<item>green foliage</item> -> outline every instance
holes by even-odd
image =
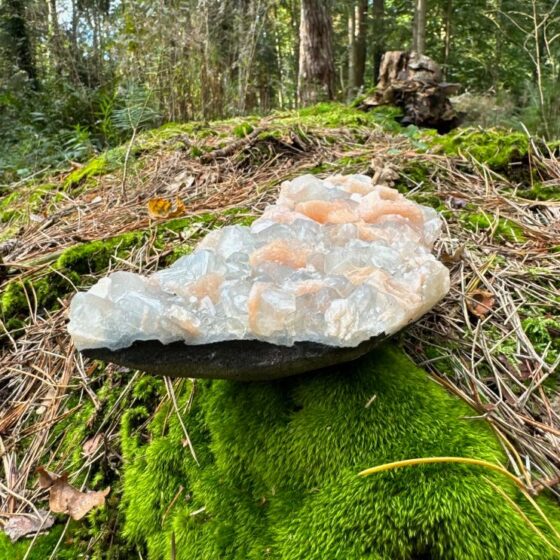
[[[125,514],[125,533],[133,542],[146,545],[150,560],[169,558],[172,534],[176,543],[177,558],[301,559],[346,558],[408,559],[413,557],[509,560],[551,559],[557,557],[500,495],[482,478],[486,476],[506,492],[544,532],[548,532],[510,482],[478,468],[459,465],[431,465],[401,469],[360,480],[356,473],[365,468],[399,459],[429,456],[467,456],[502,464],[505,460],[499,443],[485,421],[473,419],[473,410],[441,389],[396,349],[386,346],[358,364],[270,383],[197,382],[192,409],[184,418],[201,466],[197,465],[182,442],[184,435],[175,415],[168,406],[161,407],[149,426],[150,441],[140,440],[136,427],[146,417],[143,409],[129,411],[121,429],[125,464],[122,508]],[[185,410],[193,387],[186,381],[178,397],[180,410]],[[558,525],[557,511],[543,498],[538,502]]]
[[[121,106],[113,110],[112,121],[116,129],[122,132],[130,134],[133,132],[146,128],[153,128],[159,119],[158,113],[152,102],[152,93],[144,88],[132,84],[126,88]]]

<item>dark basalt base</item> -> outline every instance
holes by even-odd
[[[379,336],[368,340],[353,348],[336,347],[310,342],[298,342],[290,347],[276,345],[256,340],[242,340],[226,341],[200,345],[187,345],[182,342],[177,342],[165,345],[158,341],[136,341],[129,347],[113,351],[106,348],[87,349],[82,351],[85,356],[144,371],[152,374],[190,378],[211,378],[250,381],[270,380],[294,375],[357,359],[367,353],[387,337]]]

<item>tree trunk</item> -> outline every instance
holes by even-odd
[[[298,88],[298,100],[300,105],[307,105],[323,100],[334,98],[334,84],[335,76],[332,41],[333,33],[328,3],[320,0],[301,0],[300,40]]]
[[[416,0],[413,30],[413,41],[412,50],[420,54],[424,54],[425,50],[426,30],[426,22],[427,0]]]
[[[460,84],[453,84],[442,82],[442,76],[440,67],[436,62],[424,55],[401,51],[387,51],[383,57],[380,70],[380,77],[374,93],[363,100],[359,107],[365,110],[385,104],[392,104],[403,109],[404,114],[400,121],[402,125],[407,126],[411,124],[433,128],[437,129],[440,133],[444,133],[456,127],[460,123],[462,115],[455,112],[447,96],[456,94],[460,89]]]
[[[60,31],[59,26],[56,0],[48,0],[48,49],[46,57],[49,65],[57,75],[60,75],[62,55],[59,42]]]
[[[379,78],[379,73],[382,57],[385,50],[385,7],[384,0],[373,0],[373,63],[373,80],[375,84]]]
[[[4,29],[7,36],[9,37],[10,47],[17,65],[22,70],[26,72],[33,88],[38,89],[37,73],[34,61],[33,52],[25,17],[25,4],[24,0],[6,0],[2,11],[4,12]]]
[[[451,23],[453,8],[453,0],[447,0],[444,10],[444,43],[442,63],[442,69],[444,80],[447,80],[448,76],[448,70],[450,53],[451,43]]]
[[[355,69],[354,67],[356,59],[356,18],[355,7],[352,3],[348,8],[348,55],[347,88],[345,88],[343,83],[343,90],[346,89],[348,99],[351,99],[355,95],[356,85],[354,81],[355,77]]]
[[[368,0],[358,0],[355,11],[356,15],[355,36],[353,53],[354,55],[354,70],[353,85],[358,91],[364,84],[364,80],[367,46],[366,40],[367,30],[367,20]]]

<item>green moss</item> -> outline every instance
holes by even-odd
[[[335,164],[341,173],[345,172],[347,173],[351,172],[347,168],[361,168],[366,171],[370,162],[371,157],[368,155],[361,155],[359,156],[343,156],[337,160]]]
[[[254,128],[251,124],[247,122],[243,122],[234,127],[232,131],[234,136],[239,137],[237,138],[242,138],[253,132]]]
[[[3,313],[6,319],[16,315],[21,310],[28,307],[28,301],[25,290],[25,283],[14,281],[7,284],[7,286],[3,289],[0,301],[0,305]]]
[[[394,118],[402,114],[401,110],[391,107],[380,107],[368,112],[361,111],[354,107],[338,103],[319,103],[319,104],[296,111],[277,115],[278,121],[288,125],[297,124],[305,126],[318,126],[328,128],[355,127],[377,127],[393,132],[400,132],[401,128]]]
[[[102,241],[95,241],[75,246],[63,251],[47,273],[40,277],[23,281],[19,280],[13,280],[4,287],[0,300],[0,315],[5,325],[11,324],[12,319],[20,320],[29,316],[31,311],[46,309],[51,310],[58,308],[58,300],[82,283],[81,275],[103,271],[108,267],[112,259],[117,256],[123,256],[134,247],[142,244],[145,237],[144,232],[132,232]]]
[[[483,212],[471,212],[465,211],[460,213],[459,218],[464,227],[472,231],[491,230],[495,238],[515,243],[524,243],[526,238],[521,227],[506,218],[498,218],[490,216]]]
[[[444,135],[431,137],[431,145],[440,146],[447,155],[467,155],[479,162],[483,163],[496,170],[502,170],[512,163],[522,161],[529,151],[529,141],[526,135],[520,132],[515,132],[505,129],[495,128],[484,130],[472,128],[464,128]]]
[[[7,239],[13,236],[17,231],[19,227],[28,223],[30,218],[30,213],[47,213],[49,208],[49,202],[58,200],[63,195],[57,191],[58,185],[50,183],[36,185],[32,183],[19,188],[15,191],[0,198],[0,223],[8,223],[11,225],[5,228],[0,235],[0,240]]]
[[[201,156],[206,152],[200,148],[196,146],[192,146],[190,149],[190,153],[191,157],[196,158]]]
[[[28,560],[47,560],[50,556],[62,534],[64,525],[59,524],[48,530],[47,534],[39,536],[36,540],[28,556],[26,556],[27,551],[31,543],[31,539],[23,538],[14,544],[11,543],[9,539],[4,533],[0,533],[0,560],[22,560],[25,558]],[[67,538],[63,540],[58,549],[56,560],[75,560],[80,557],[80,551],[70,543],[71,539],[67,532]]]
[[[107,151],[91,160],[83,166],[70,173],[67,177],[64,183],[64,187],[68,189],[74,189],[85,182],[92,177],[107,174],[119,168],[123,163],[127,149],[127,144]],[[131,155],[140,155],[149,149],[143,145],[139,139],[132,148]]]
[[[417,188],[419,184],[423,184],[424,188],[429,188],[431,177],[434,172],[434,168],[430,166],[428,162],[418,159],[411,158],[403,164],[402,168],[399,170],[400,178],[397,183],[397,187],[401,185],[405,186],[408,190],[412,188]]]
[[[0,223],[7,223],[11,221],[14,217],[20,213],[15,206],[16,206],[18,200],[22,194],[17,191],[5,196],[0,199]]]
[[[140,546],[146,546],[150,560],[169,558],[173,534],[178,559],[201,558],[308,560],[334,558],[349,560],[369,558],[393,560],[416,558],[467,560],[539,560],[556,558],[555,554],[527,525],[519,515],[482,477],[488,477],[505,491],[545,533],[549,533],[509,481],[480,468],[457,465],[435,465],[402,469],[362,479],[356,473],[367,467],[405,458],[449,455],[474,457],[504,464],[506,460],[492,429],[467,406],[449,395],[396,349],[385,346],[357,364],[271,383],[197,382],[193,405],[184,419],[200,463],[198,467],[182,442],[185,437],[175,415],[167,405],[161,408],[149,425],[150,441],[140,440],[136,426],[145,419],[145,410],[130,411],[121,426],[125,464],[122,508],[125,514],[125,535]],[[185,411],[193,387],[187,382],[178,395],[180,409]],[[538,501],[557,525],[559,511],[543,498]]]
[[[528,337],[539,354],[544,356],[546,361],[551,364],[555,362],[560,354],[560,314],[552,315],[543,310],[539,312],[539,308],[532,308],[532,316],[526,317],[522,322],[522,327]]]
[[[278,129],[276,130],[270,130],[264,131],[259,134],[257,138],[260,141],[272,141],[281,139],[283,136],[283,131]]]
[[[518,191],[518,194],[524,198],[532,200],[545,201],[560,201],[560,187],[556,182],[544,183],[534,182],[530,188]]]
[[[133,232],[104,240],[91,242],[74,246],[64,251],[56,261],[55,268],[61,270],[70,270],[82,274],[97,272],[101,271],[108,267],[111,259],[115,256],[122,256],[133,247],[141,244],[145,236],[143,232]]]

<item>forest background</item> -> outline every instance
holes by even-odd
[[[467,112],[469,121],[484,126],[504,125],[552,138],[560,136],[559,62],[560,58],[560,0],[415,0],[301,0],[135,0],[0,0],[0,185],[16,182],[43,170],[70,166],[129,139],[139,130],[172,121],[208,120],[244,114],[263,114],[326,98],[352,100],[375,85],[383,51],[415,49],[439,61],[446,80],[461,83],[465,91],[456,102]],[[324,36],[327,47],[320,55],[327,69],[329,86],[307,98],[298,87],[302,73],[302,16]]]

